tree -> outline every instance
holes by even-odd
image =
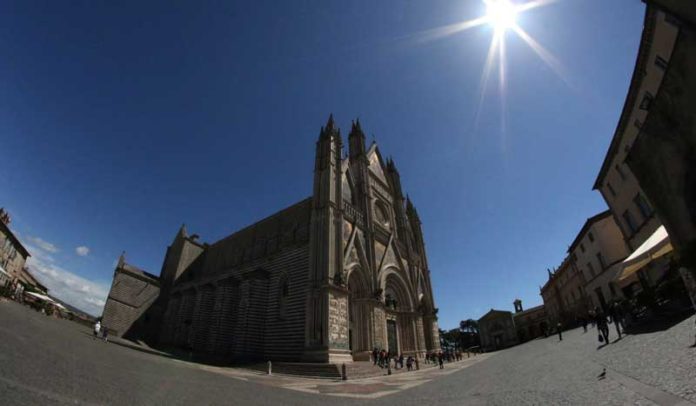
[[[478,321],[473,319],[468,319],[460,322],[460,330],[463,332],[479,334],[479,328]]]
[[[461,333],[460,336],[460,340],[462,348],[467,348],[480,345],[480,335],[478,321],[473,319],[468,319],[460,322],[460,325],[459,329]]]

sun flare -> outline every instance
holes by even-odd
[[[492,28],[492,36],[479,84],[479,99],[474,118],[474,128],[478,128],[479,114],[482,109],[488,83],[493,71],[497,68],[501,116],[501,132],[504,136],[506,132],[506,101],[508,80],[506,76],[508,72],[506,50],[506,42],[507,34],[513,34],[520,39],[555,73],[567,84],[573,87],[568,74],[561,61],[522,28],[517,17],[532,10],[558,2],[561,0],[480,0],[485,6],[485,13],[478,17],[423,31],[414,36],[417,42],[424,42],[446,38],[461,32],[485,25]]]
[[[494,27],[496,31],[504,31],[508,29],[513,28],[516,24],[517,13],[518,11],[515,5],[514,5],[508,0],[489,0],[486,4],[487,6],[486,17],[490,25]]]

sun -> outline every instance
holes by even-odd
[[[486,3],[487,7],[486,16],[488,22],[496,31],[501,32],[514,27],[516,25],[517,7],[508,0],[488,0]]]

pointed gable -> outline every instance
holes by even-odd
[[[369,170],[379,179],[386,185],[389,184],[385,175],[384,171],[384,167],[381,156],[378,149],[376,144],[373,143],[369,150],[367,154],[369,162]]]

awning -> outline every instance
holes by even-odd
[[[628,257],[622,263],[623,270],[616,280],[620,281],[629,277],[652,261],[669,253],[673,250],[669,237],[664,226],[660,226],[651,236]]]
[[[42,300],[49,302],[53,302],[53,298],[52,300],[50,297],[33,292],[26,292],[24,293],[35,297]]]

